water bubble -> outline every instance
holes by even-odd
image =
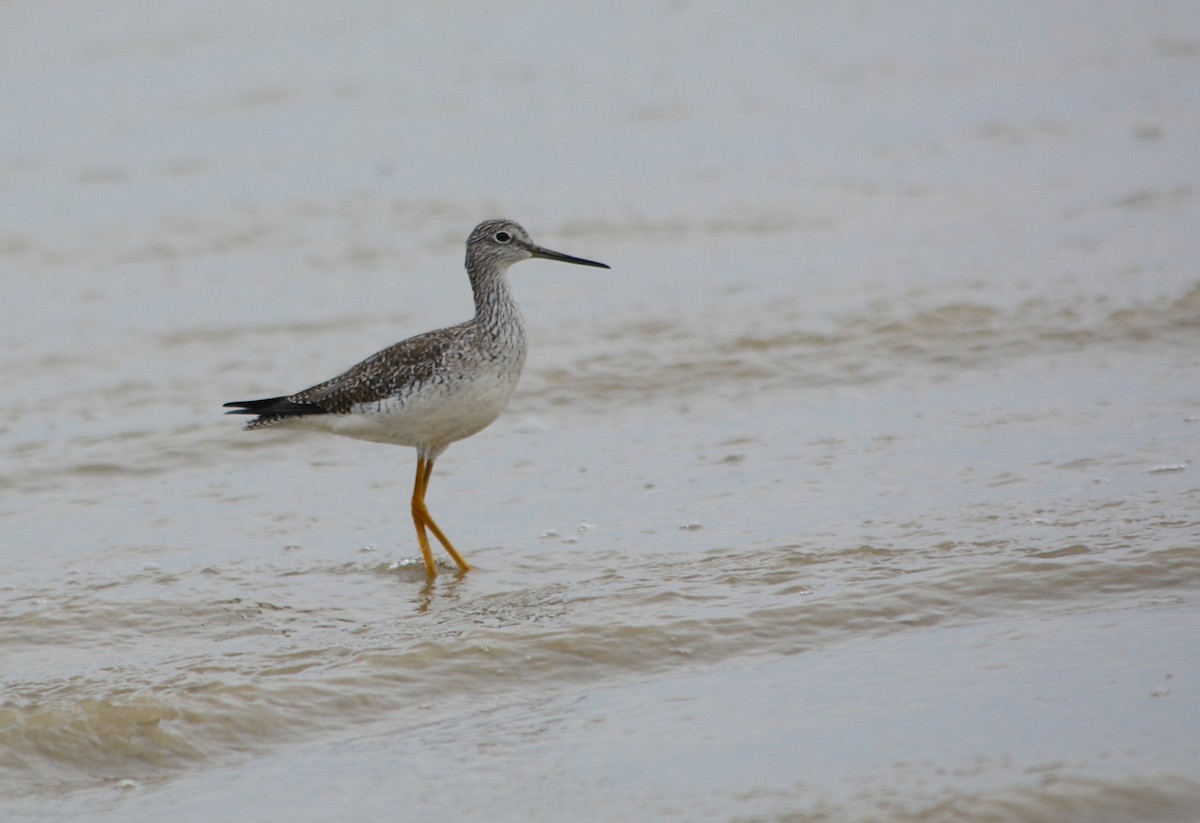
[[[690,522],[679,526],[679,530],[692,531],[697,531],[702,530],[703,527],[701,523],[697,522]]]
[[[540,535],[542,539],[558,537],[560,533],[557,529],[551,529],[544,529]]]

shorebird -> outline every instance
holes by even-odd
[[[323,431],[358,439],[414,447],[417,451],[416,473],[410,509],[428,578],[434,578],[438,572],[426,530],[431,531],[463,573],[472,568],[448,539],[429,512],[425,498],[435,461],[452,443],[478,433],[496,420],[512,398],[526,357],[527,345],[523,319],[508,282],[507,269],[513,264],[533,257],[608,269],[605,264],[552,251],[535,244],[524,228],[512,220],[496,219],[480,223],[467,238],[465,264],[474,295],[475,316],[467,322],[413,336],[375,354],[335,377],[292,395],[226,403],[230,414],[257,415],[244,429],[283,427]]]

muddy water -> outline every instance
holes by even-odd
[[[1062,4],[1041,12],[923,5],[762,6],[732,21],[719,3],[630,9],[479,6],[466,15],[365,4],[296,6],[129,3],[92,8],[10,3],[0,14],[3,77],[0,356],[6,387],[0,431],[0,809],[5,820],[650,819],[723,820],[1190,820],[1200,818],[1200,491],[1194,474],[1200,422],[1200,256],[1196,244],[1200,19],[1189,4]],[[463,318],[471,303],[460,261],[468,228],[495,213],[518,217],[542,244],[610,263],[611,273],[526,263],[510,272],[531,332],[529,370],[506,416],[441,459],[428,502],[479,572],[426,585],[406,508],[414,460],[410,451],[290,432],[245,433],[219,413],[221,401],[301,388],[408,334]]]

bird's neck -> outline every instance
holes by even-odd
[[[484,268],[468,260],[467,267],[473,291],[476,312],[475,322],[484,327],[494,330],[514,329],[523,334],[523,319],[507,279],[506,267],[500,268],[494,267]]]

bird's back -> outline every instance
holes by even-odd
[[[478,432],[495,420],[507,405],[516,387],[525,358],[526,344],[521,324],[500,334],[475,320],[458,325],[413,336],[375,354],[335,377],[289,396],[246,402],[241,411],[258,416],[246,426],[251,429],[277,425],[322,430],[361,439],[442,450],[448,444]]]

